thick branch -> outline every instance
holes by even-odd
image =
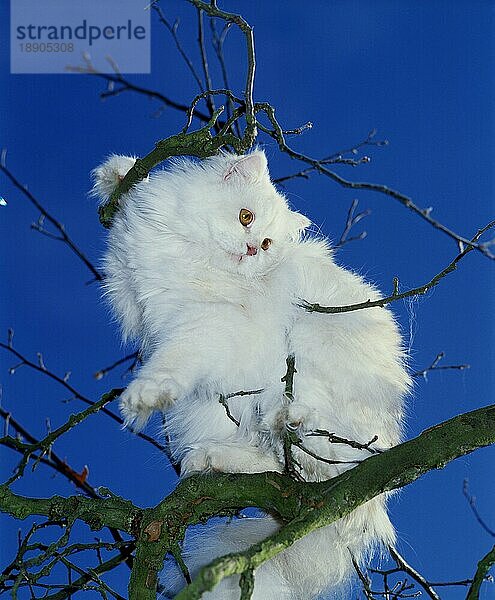
[[[478,600],[481,586],[487,575],[489,570],[495,563],[495,546],[493,546],[491,550],[478,562],[477,569],[465,600]]]
[[[111,495],[106,498],[93,499],[84,497],[79,495],[66,498],[59,496],[54,496],[50,498],[31,498],[18,495],[12,492],[7,485],[3,484],[0,488],[0,511],[22,520],[33,515],[45,516],[54,521],[67,519],[70,523],[78,519],[89,525],[92,530],[99,530],[106,526],[111,527],[134,535],[142,510],[135,507],[132,503],[117,496]]]
[[[186,155],[204,158],[215,154],[222,146],[232,143],[233,136],[212,136],[210,130],[216,122],[223,109],[219,108],[214,114],[209,122],[202,128],[196,131],[188,133],[182,132],[157,142],[154,149],[144,157],[137,159],[134,165],[119,184],[108,202],[99,208],[100,222],[107,228],[111,226],[113,217],[118,209],[120,197],[129,191],[131,187],[146,177],[152,168],[161,162],[173,156]]]
[[[178,600],[199,598],[225,577],[255,568],[309,532],[329,524],[342,517],[378,494],[405,486],[430,470],[444,467],[449,461],[495,442],[495,404],[456,417],[425,431],[418,437],[364,461],[356,467],[331,480],[318,483],[299,482],[278,473],[246,474],[216,474],[192,477],[180,483],[174,492],[155,507],[145,511],[116,496],[100,499],[55,497],[48,499],[28,498],[14,494],[7,486],[0,486],[0,510],[20,519],[33,515],[43,515],[51,519],[80,519],[95,529],[110,526],[137,536],[138,546],[130,594],[131,599],[145,600],[154,597],[157,572],[167,551],[183,537],[186,527],[216,515],[229,514],[248,506],[255,506],[279,516],[286,524],[275,535],[243,552],[218,559],[203,569],[193,583],[178,596]]]
[[[201,570],[195,580],[177,596],[177,600],[193,600],[201,598],[203,593],[210,590],[225,577],[241,573],[254,568],[283,551],[299,538],[348,514],[357,507],[380,493],[403,487],[430,470],[443,467],[450,461],[483,446],[495,443],[495,404],[454,418],[427,430],[415,439],[395,447],[379,455],[373,456],[356,467],[329,481],[313,484],[304,484],[305,488],[319,492],[320,503],[303,506],[299,515],[269,538],[245,551],[219,558]]]

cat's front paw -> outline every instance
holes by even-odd
[[[281,472],[282,468],[280,463],[272,452],[263,451],[257,447],[245,446],[236,447],[235,445],[219,445],[206,449],[197,449],[189,451],[181,462],[181,476],[185,477],[198,473],[210,472],[212,471],[230,473],[254,473],[270,471]]]
[[[170,406],[177,397],[178,393],[177,386],[170,380],[158,381],[152,378],[144,377],[139,377],[131,382],[121,397],[119,407],[124,420],[124,426],[138,430],[142,429],[153,412],[157,410],[164,410]]]
[[[211,466],[208,453],[205,450],[198,449],[194,450],[190,450],[183,458],[180,463],[181,477],[187,477],[199,473],[203,473],[210,470]]]

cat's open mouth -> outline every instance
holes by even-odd
[[[245,253],[243,254],[228,253],[231,254],[231,255],[235,261],[240,262],[245,258],[248,256],[253,256],[257,255],[258,251],[258,247],[247,244],[247,249]]]

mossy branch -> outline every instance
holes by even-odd
[[[495,563],[495,546],[493,546],[491,550],[478,562],[477,569],[465,600],[479,600],[479,594],[483,581],[485,580],[490,569]]]
[[[135,184],[147,177],[152,168],[170,157],[182,155],[204,158],[216,154],[221,147],[231,144],[236,147],[241,141],[230,133],[222,136],[213,136],[210,129],[215,125],[220,115],[223,111],[223,107],[219,107],[213,114],[209,122],[199,130],[187,133],[183,131],[177,134],[157,142],[154,149],[143,158],[138,158],[134,164],[112,194],[108,202],[101,206],[99,210],[100,222],[109,229],[115,214],[118,209],[121,196],[128,192]]]
[[[432,469],[442,468],[453,459],[471,452],[478,448],[495,443],[495,404],[456,417],[425,431],[416,438],[368,459],[352,469],[329,481],[313,484],[305,483],[303,490],[311,490],[319,499],[318,503],[301,505],[300,513],[275,534],[245,551],[221,557],[202,569],[190,585],[179,593],[176,600],[197,600],[207,591],[211,590],[226,577],[241,574],[254,568],[278,554],[308,533],[331,523],[345,516],[360,505],[381,493],[405,486]]]
[[[0,489],[0,511],[21,520],[34,515],[44,516],[53,521],[60,521],[66,519],[69,523],[78,520],[85,522],[92,530],[99,530],[106,526],[126,532],[132,535],[136,534],[137,528],[143,514],[143,510],[136,507],[130,502],[112,494],[103,498],[88,498],[80,495],[69,497],[54,496],[50,498],[32,498],[19,495],[12,492],[6,484],[1,484]]]
[[[299,482],[279,473],[243,474],[216,474],[192,477],[180,483],[176,490],[155,507],[143,510],[126,500],[107,493],[107,497],[94,499],[77,496],[66,498],[58,496],[46,499],[30,498],[15,494],[7,485],[0,486],[0,510],[20,519],[33,515],[42,515],[53,520],[83,521],[95,530],[109,525],[136,537],[137,549],[129,589],[129,599],[147,600],[156,597],[157,575],[162,566],[165,555],[183,538],[186,528],[213,516],[230,514],[249,506],[255,506],[278,516],[285,523],[276,534],[243,552],[220,558],[201,570],[192,583],[179,594],[178,600],[196,600],[227,576],[248,572],[282,551],[299,538],[348,514],[360,505],[381,493],[406,486],[428,471],[445,466],[449,461],[495,442],[495,404],[458,416],[425,431],[418,437],[364,461],[354,468],[331,480],[318,483]]]
[[[213,18],[217,18],[236,25],[245,37],[247,62],[246,81],[243,97],[243,104],[236,118],[244,115],[246,126],[241,138],[230,132],[231,120],[219,128],[219,133],[213,137],[210,130],[217,125],[218,118],[223,111],[223,106],[212,112],[209,120],[204,127],[188,134],[187,129],[191,121],[194,109],[200,98],[210,99],[212,95],[221,93],[230,99],[234,96],[230,90],[208,90],[197,97],[188,109],[186,126],[182,132],[157,142],[154,149],[143,158],[139,158],[112,194],[109,201],[100,207],[99,212],[100,222],[107,228],[111,227],[112,219],[118,209],[120,197],[129,191],[133,185],[145,178],[153,167],[170,157],[181,155],[203,158],[214,155],[223,147],[231,146],[239,155],[248,150],[254,143],[257,133],[257,124],[253,94],[256,63],[253,29],[241,15],[224,11],[218,8],[215,1],[208,3],[201,0],[187,0],[200,11]]]

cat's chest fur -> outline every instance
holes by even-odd
[[[191,282],[196,300],[190,304],[191,315],[195,314],[200,315],[198,333],[202,330],[211,340],[211,353],[218,358],[211,372],[212,378],[220,382],[226,393],[236,391],[240,385],[252,389],[264,387],[280,380],[285,366],[285,359],[288,353],[288,333],[293,319],[294,307],[291,289],[281,280],[282,273],[275,270],[264,277],[251,280],[235,277],[226,273],[203,271],[201,277]]]

